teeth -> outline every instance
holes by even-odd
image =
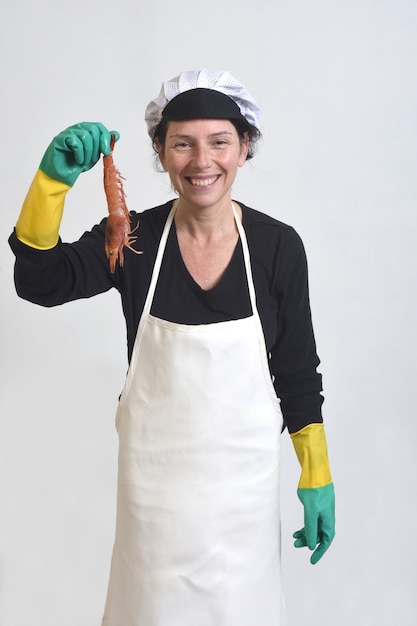
[[[191,182],[193,184],[191,185],[204,187],[214,183],[215,182],[217,177],[212,177],[214,178],[204,179],[191,179]]]

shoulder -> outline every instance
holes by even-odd
[[[292,255],[304,254],[304,248],[302,240],[298,233],[292,226],[280,221],[272,216],[249,207],[239,202],[242,212],[242,221],[249,245],[255,246],[257,249],[271,252],[279,250],[281,254],[285,252]]]

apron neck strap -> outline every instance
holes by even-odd
[[[144,306],[142,316],[144,316],[149,313],[152,303],[158,278],[167,241],[176,210],[178,201],[174,201],[173,205],[166,220],[163,232],[160,240],[156,258],[155,261],[152,276]]]
[[[257,313],[256,298],[252,269],[250,258],[250,254],[245,231],[234,206],[234,204],[232,201],[232,207],[235,220],[241,241],[248,285],[251,304],[253,314]]]

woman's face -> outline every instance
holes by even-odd
[[[233,124],[228,120],[206,119],[196,119],[198,120],[172,121],[168,125],[164,146],[158,145],[159,157],[163,167],[168,172],[174,187],[179,195],[183,205],[204,208],[215,206],[221,207],[223,202],[229,206],[231,195],[231,187],[236,176],[237,168],[245,164],[248,148],[248,139],[241,140]]]

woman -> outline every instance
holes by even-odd
[[[54,139],[45,154],[24,203],[10,243],[16,256],[15,281],[19,296],[47,307],[100,293],[114,287],[120,292],[127,325],[129,369],[116,416],[120,444],[116,534],[104,626],[278,626],[285,623],[282,607],[279,514],[279,439],[284,423],[288,428],[302,469],[297,493],[304,506],[304,528],[294,534],[296,547],[309,546],[313,565],[322,557],[334,537],[334,496],[321,413],[321,381],[310,314],[306,261],[302,243],[293,229],[232,199],[231,188],[237,172],[252,155],[259,133],[259,109],[248,91],[227,72],[186,72],[163,84],[160,95],[147,106],[146,121],[154,148],[177,193],[178,199],[133,216],[138,254],[126,249],[124,266],[111,273],[104,252],[105,219],[73,244],[61,243],[58,232],[65,196],[81,172],[89,169],[110,150],[110,133],[102,124],[84,123],[66,129]]]

